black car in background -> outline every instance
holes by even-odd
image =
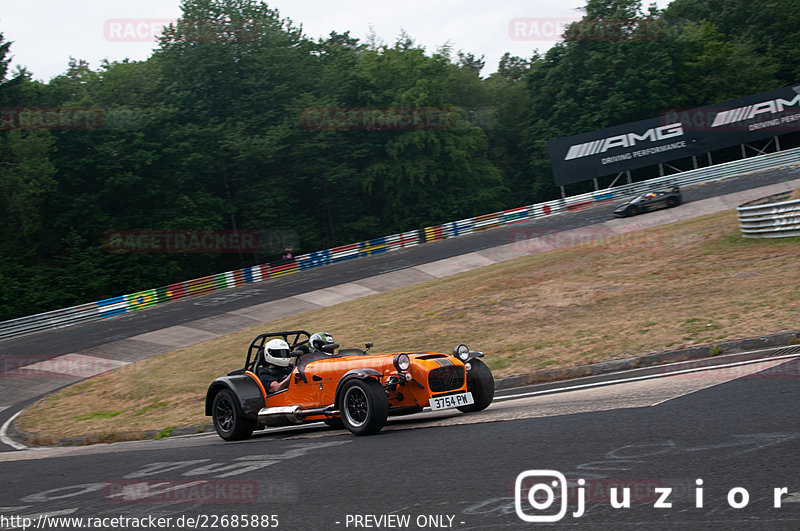
[[[640,195],[628,202],[621,205],[614,210],[615,217],[625,217],[634,216],[638,214],[664,208],[669,208],[677,206],[682,203],[682,197],[679,187],[675,186],[667,190],[659,191],[655,191]]]

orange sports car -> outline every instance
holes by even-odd
[[[427,352],[369,353],[372,343],[365,343],[365,349],[340,349],[328,333],[312,335],[303,330],[260,334],[249,345],[245,366],[213,381],[208,389],[205,402],[205,414],[212,417],[216,432],[225,440],[248,439],[256,429],[321,421],[333,427],[345,427],[355,435],[373,434],[381,430],[388,416],[415,413],[428,406],[431,410],[455,408],[465,413],[484,410],[493,400],[495,387],[491,370],[479,359],[484,355],[461,344],[450,354]]]

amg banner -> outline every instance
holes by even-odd
[[[565,185],[633,169],[671,161],[761,139],[800,131],[800,85],[761,93],[694,109],[668,109],[659,117],[549,141],[547,145],[556,185]]]

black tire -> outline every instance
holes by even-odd
[[[323,420],[326,425],[333,429],[343,429],[344,425],[342,419],[338,417],[334,417],[332,418],[327,418]]]
[[[230,441],[240,440],[249,438],[252,434],[255,428],[255,423],[250,419],[244,417],[238,401],[232,392],[227,389],[221,389],[214,397],[212,405],[212,414],[214,426],[219,436],[225,440]]]
[[[638,207],[634,206],[630,206],[626,211],[627,216],[631,217],[632,216],[636,216],[639,212],[639,211]]]
[[[676,197],[669,197],[667,201],[667,207],[670,208],[678,206],[680,204],[680,200]]]
[[[376,433],[384,426],[388,415],[388,401],[383,387],[373,378],[359,379],[354,379],[344,382],[339,402],[339,408],[343,425],[352,433],[356,435],[368,435]]]
[[[493,376],[487,365],[478,359],[473,359],[469,361],[472,368],[467,374],[467,390],[472,393],[474,401],[472,405],[457,407],[458,410],[465,413],[481,411],[486,408],[492,403],[495,391],[495,384]]]

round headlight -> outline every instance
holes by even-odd
[[[401,372],[409,370],[410,364],[410,357],[406,354],[398,354],[394,359],[394,365],[397,370]]]
[[[470,351],[468,347],[464,344],[460,344],[453,350],[453,355],[458,358],[463,362],[465,362],[469,359],[470,355]]]

